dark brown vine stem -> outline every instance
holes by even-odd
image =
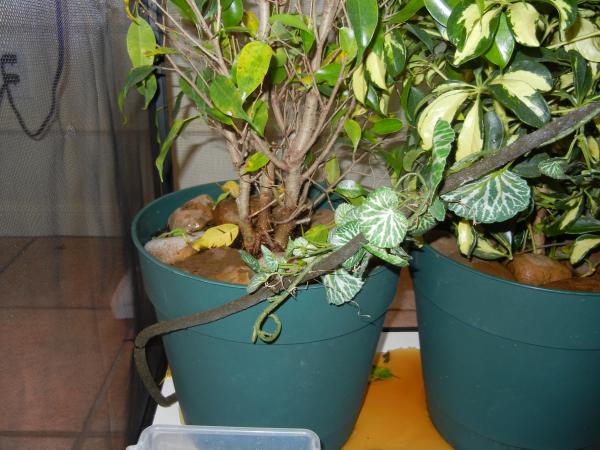
[[[447,177],[441,193],[448,192],[474,180],[541,146],[555,141],[567,135],[588,121],[600,114],[600,101],[596,101],[554,120],[542,128],[519,138],[514,143],[460,171]],[[254,306],[275,295],[274,289],[263,287],[254,293],[246,295],[216,308],[200,312],[184,317],[159,322],[144,329],[137,336],[135,342],[134,358],[141,378],[152,397],[161,405],[168,405],[176,401],[174,396],[166,398],[161,395],[160,389],[154,381],[148,367],[145,354],[145,346],[150,339],[173,332],[216,321]],[[302,281],[307,282],[333,270],[357,251],[367,242],[363,235],[358,235],[339,249],[323,258]],[[284,279],[280,286],[280,290],[286,289],[291,284],[291,279]]]

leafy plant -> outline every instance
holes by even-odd
[[[572,259],[579,261],[598,244],[598,129],[585,124],[600,112],[598,87],[600,51],[596,3],[555,0],[528,3],[515,0],[412,0],[408,1],[328,0],[321,2],[274,2],[259,0],[254,10],[241,0],[149,0],[160,12],[160,20],[152,20],[165,36],[164,42],[157,42],[145,17],[154,17],[138,1],[127,6],[133,22],[127,39],[133,66],[119,100],[134,86],[149,101],[156,91],[156,73],[173,72],[183,95],[197,107],[191,117],[175,117],[156,164],[159,172],[172,143],[190,121],[203,119],[223,135],[239,179],[239,191],[235,191],[244,250],[242,257],[255,273],[248,286],[248,295],[235,303],[246,307],[268,296],[270,302],[253,327],[253,340],[273,341],[282,329],[275,311],[301,283],[320,276],[331,305],[348,304],[362,287],[364,274],[372,256],[398,266],[408,265],[409,257],[403,247],[449,217],[455,220],[461,252],[489,258],[508,257],[535,232],[555,237],[569,232],[582,235],[570,244]],[[370,190],[346,177],[354,164],[380,155],[389,166],[391,185]],[[315,209],[335,193],[344,201],[335,205],[335,224],[302,231]],[[259,209],[251,214],[250,196],[259,196]],[[263,330],[268,319],[276,325],[273,332]],[[344,155],[350,162],[350,169],[339,163]],[[321,191],[315,199],[308,196],[312,188]]]

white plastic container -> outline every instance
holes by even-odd
[[[248,428],[172,425],[154,425],[145,429],[141,434],[137,445],[129,446],[126,450],[321,450],[319,439],[315,433],[307,429],[259,428]]]

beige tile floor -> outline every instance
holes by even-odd
[[[0,370],[3,399],[0,411],[0,450],[123,450],[125,443],[125,433],[128,417],[127,405],[131,365],[132,337],[132,321],[115,319],[111,307],[111,298],[124,272],[123,242],[119,239],[71,237],[21,238],[0,238]],[[407,270],[403,270],[397,295],[385,321],[387,327],[416,327],[416,320],[412,284]]]
[[[0,371],[2,383],[3,401],[0,410],[0,449],[21,450],[37,449],[46,450],[120,450],[124,449],[132,343],[132,320],[116,320],[111,309],[111,297],[124,273],[123,241],[115,238],[51,237],[47,238],[0,238]]]

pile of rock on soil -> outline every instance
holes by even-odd
[[[190,200],[173,212],[168,221],[168,230],[182,229],[192,236],[191,240],[180,236],[152,240],[146,244],[147,251],[161,261],[193,274],[214,280],[244,285],[248,283],[253,274],[251,270],[242,260],[237,250],[227,247],[210,249],[198,252],[192,248],[191,242],[202,234],[207,227],[230,223],[237,224],[239,220],[237,205],[232,197],[215,204],[209,195],[201,195]],[[462,256],[458,250],[455,238],[447,233],[437,232],[427,238],[434,249],[456,261],[481,272],[509,280],[554,289],[596,292],[600,292],[600,274],[598,270],[591,276],[581,277],[586,270],[586,264],[573,268],[568,261],[557,261],[544,255],[528,253],[516,254],[511,261],[505,262],[483,260],[475,257],[468,259]],[[334,219],[333,211],[322,209],[315,213],[309,226],[332,223]],[[251,213],[258,209],[258,198],[251,198]],[[591,257],[600,259],[600,251]]]
[[[185,230],[192,238],[188,239],[180,236],[155,239],[148,242],[145,247],[148,252],[161,261],[193,274],[214,280],[244,285],[248,283],[253,274],[252,270],[244,263],[237,250],[228,247],[214,248],[198,252],[192,248],[191,242],[202,235],[203,230],[211,226],[226,224],[239,224],[239,215],[236,202],[233,198],[228,198],[215,205],[211,197],[203,194],[190,200],[173,212],[168,221],[168,230],[181,229]],[[333,211],[323,209],[316,212],[313,216],[309,226],[332,223],[334,219]],[[251,214],[258,209],[258,198],[254,196],[251,200]]]
[[[594,292],[600,292],[600,273],[597,269],[593,275],[582,277],[587,269],[586,264],[574,268],[568,261],[558,261],[544,255],[529,253],[523,253],[514,255],[512,260],[504,262],[483,260],[475,257],[467,259],[459,252],[454,236],[446,235],[431,237],[429,243],[434,249],[455,261],[481,272],[508,280],[541,287],[553,289]],[[600,257],[600,254],[594,254],[592,258]]]

